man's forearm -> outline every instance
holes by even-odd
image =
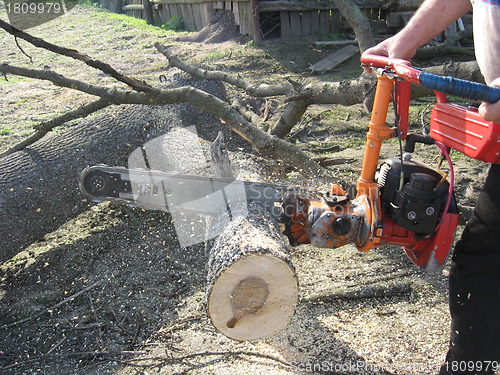
[[[392,37],[385,40],[374,47],[368,49],[364,53],[388,56],[392,58],[398,58],[409,59],[414,56],[416,49],[420,47],[439,34],[449,25],[454,21],[468,12],[471,8],[471,4],[469,0],[426,0],[417,11],[403,30]]]
[[[410,20],[406,26],[400,33],[399,37],[406,41],[416,48],[420,47],[438,35],[448,26],[454,21],[467,13],[471,8],[470,0],[426,0]]]

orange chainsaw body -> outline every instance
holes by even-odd
[[[410,82],[396,79],[391,75],[379,74],[373,108],[367,135],[362,170],[357,182],[357,195],[352,201],[345,193],[334,186],[332,193],[326,201],[302,201],[296,203],[291,220],[291,234],[296,243],[310,243],[317,247],[334,248],[353,242],[360,252],[390,244],[401,246],[414,264],[428,271],[435,271],[443,268],[453,243],[459,217],[451,186],[446,180],[446,174],[421,164],[395,159],[390,163],[388,174],[381,179],[379,165],[380,148],[385,140],[396,137],[406,141],[408,136],[408,117],[410,97]],[[452,112],[433,117],[432,137],[443,144],[467,153],[471,132],[478,132],[477,128],[482,126],[466,117],[465,123],[473,122],[471,126],[457,131],[463,124],[464,112]],[[474,147],[481,150],[471,157],[484,156],[489,161],[490,139],[499,135],[497,124],[489,124],[483,134],[484,146],[474,139]],[[397,104],[398,126],[393,128],[386,125],[386,117],[393,93]],[[453,127],[437,126],[438,121],[457,124]],[[426,192],[414,188],[430,183]],[[398,173],[405,174],[398,189],[393,187],[399,184]],[[438,102],[436,113],[444,106],[452,106]],[[425,196],[429,197],[427,201],[421,200]],[[451,139],[458,143],[451,144]]]

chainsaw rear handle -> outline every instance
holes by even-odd
[[[409,81],[447,94],[491,103],[495,103],[500,100],[500,88],[469,81],[448,76],[441,76],[423,71],[412,66],[410,62],[406,60],[390,58],[382,56],[366,54],[361,56],[361,60],[362,64],[373,68],[390,68],[401,78]]]

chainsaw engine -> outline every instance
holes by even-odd
[[[422,237],[434,233],[440,216],[440,210],[447,196],[449,185],[441,173],[422,164],[408,160],[402,163],[398,158],[390,158],[381,165],[378,178],[381,194],[382,206],[387,215],[389,215],[396,224]]]
[[[443,267],[453,242],[454,234],[458,221],[458,214],[456,202],[452,194],[448,203],[450,185],[441,172],[419,163],[408,160],[402,162],[397,158],[390,158],[381,165],[377,179],[381,192],[381,203],[383,211],[383,231],[379,245],[390,244],[403,246],[404,250],[414,264],[428,271],[437,271]]]

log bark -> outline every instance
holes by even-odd
[[[241,341],[254,341],[274,335],[285,327],[293,314],[298,301],[298,282],[288,249],[283,240],[278,224],[258,205],[250,204],[233,211],[233,218],[216,241],[209,254],[207,281],[207,306],[208,314],[214,326],[223,334],[233,339]]]
[[[282,114],[276,122],[271,129],[270,134],[282,138],[286,136],[297,123],[298,123],[309,106],[311,104],[309,100],[301,99],[303,100],[298,100],[292,101],[288,103]]]
[[[375,45],[375,40],[372,33],[371,29],[370,24],[367,18],[361,11],[358,7],[353,0],[334,0],[334,2],[340,10],[341,14],[345,17],[352,28],[356,36],[361,53],[367,49]]]
[[[229,155],[225,141],[224,133],[220,130],[217,137],[211,145],[210,150],[212,161],[212,167],[216,176],[221,177],[225,177],[232,178],[233,176]]]

